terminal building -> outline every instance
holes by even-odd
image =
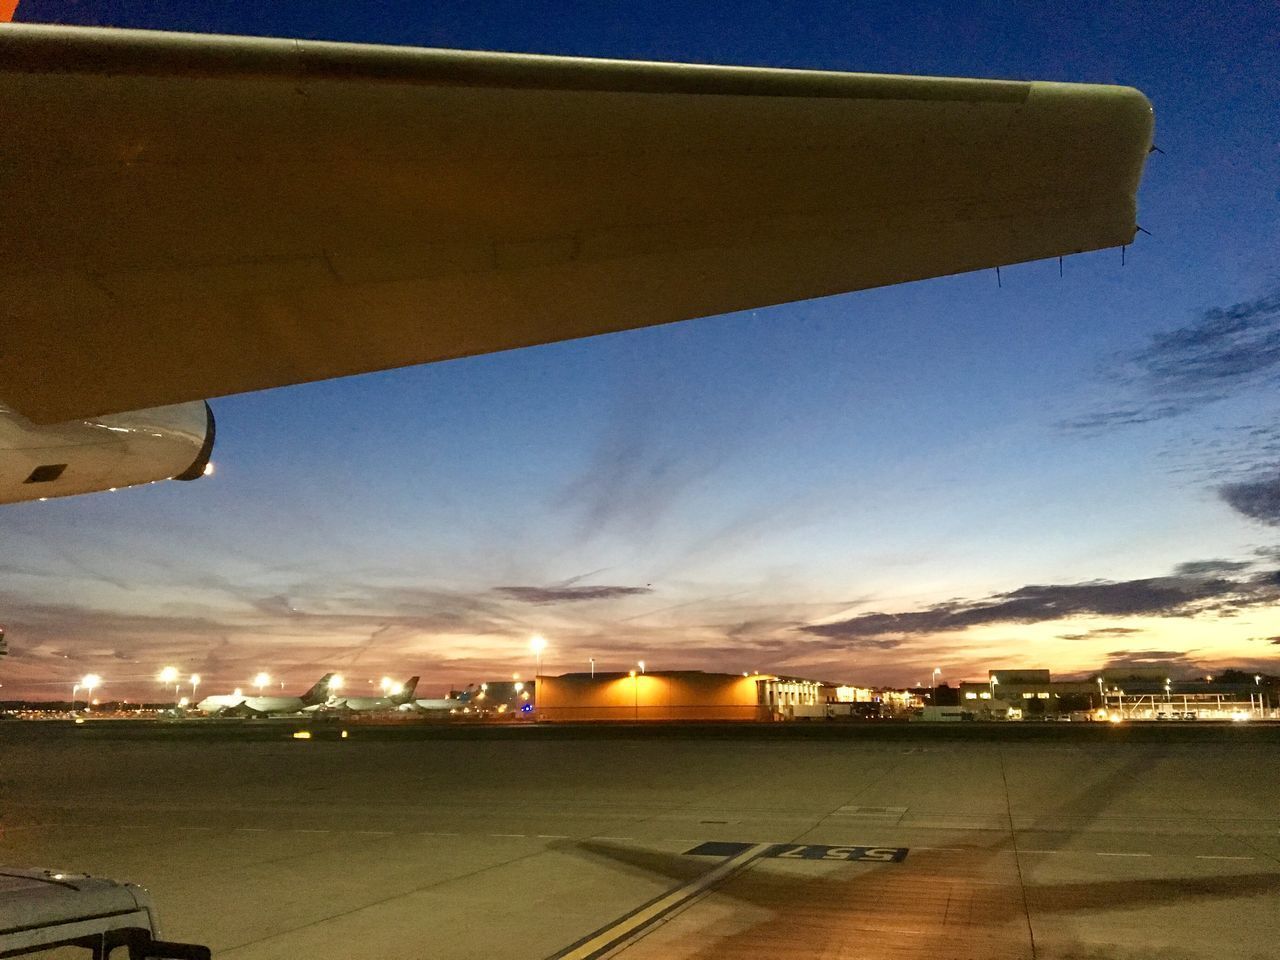
[[[617,672],[571,673],[558,676],[539,676],[537,682],[536,712],[539,719],[559,721],[679,721],[764,721],[825,714],[824,684],[818,681],[773,675],[708,673],[700,671]]]

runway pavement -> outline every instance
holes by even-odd
[[[254,726],[254,737],[150,734],[46,725],[31,735],[11,723],[0,729],[0,861],[58,867],[138,881],[153,890],[171,937],[209,943],[218,958],[490,958],[499,956],[665,958],[1084,958],[1258,958],[1280,956],[1280,812],[1276,776],[1278,737],[1224,727],[1163,743],[1063,734],[1048,742],[857,730],[836,736],[642,731],[545,735],[542,729],[383,738],[373,728],[355,728],[347,741],[297,741]]]

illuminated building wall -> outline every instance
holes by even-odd
[[[538,681],[536,712],[541,720],[768,720],[773,716],[773,708],[762,701],[759,685],[773,679],[754,675],[748,677],[692,671],[659,671],[640,674],[597,672],[594,677],[587,673],[568,674],[557,677],[541,676]]]

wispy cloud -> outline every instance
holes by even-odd
[[[1087,640],[1127,636],[1145,632],[1138,628],[1114,627],[1092,629],[1084,632],[1058,635],[1058,639],[1074,641]]]
[[[1206,310],[1186,326],[1153,335],[1143,349],[1117,358],[1108,378],[1119,387],[1116,401],[1065,422],[1063,426],[1074,430],[1096,431],[1178,417],[1241,391],[1268,385],[1280,379],[1280,287],[1253,299],[1226,307]]]
[[[554,505],[574,516],[583,541],[608,533],[618,533],[632,538],[652,533],[676,505],[724,462],[728,454],[722,443],[710,438],[693,438],[703,442],[692,442],[660,417],[653,399],[634,392],[619,400],[583,470],[563,487]]]
[[[521,602],[531,604],[551,604],[612,599],[629,596],[649,594],[653,592],[651,587],[620,586],[616,585],[580,586],[570,585],[566,586],[538,587],[534,586],[502,586],[494,588],[495,592]]]
[[[1143,650],[1126,650],[1109,651],[1104,668],[1110,671],[1122,670],[1127,667],[1140,668],[1163,667],[1172,677],[1202,669],[1202,665],[1194,656],[1195,651]]]

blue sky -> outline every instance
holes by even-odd
[[[1280,101],[1280,14],[1264,5],[1074,5],[1052,7],[845,3],[690,5],[72,3],[22,0],[15,19],[550,53],[924,74],[1127,83],[1141,88],[1156,106],[1157,144],[1140,195],[1141,236],[1122,262],[1119,250],[1036,264],[972,274],[480,358],[216,400],[219,435],[214,479],[5,509],[0,515],[0,615],[12,639],[4,691],[48,692],[91,669],[136,696],[162,662],[201,672],[219,690],[266,668],[299,685],[330,666],[356,677],[423,673],[425,691],[529,668],[528,635],[547,634],[549,671],[601,664],[777,670],[868,682],[916,683],[938,665],[951,680],[996,666],[1042,666],[1079,673],[1109,662],[1160,662],[1186,672],[1237,664],[1276,670],[1280,547],[1280,266],[1280,167],[1273,105]]]

